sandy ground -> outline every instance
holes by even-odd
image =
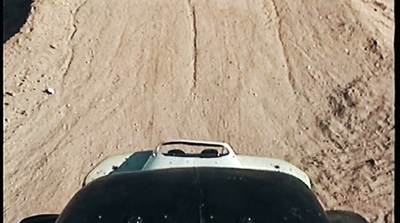
[[[253,1],[232,0],[210,1],[195,0],[183,1],[83,0],[57,1],[35,0],[27,21],[17,34],[4,43],[3,71],[4,149],[4,204],[3,213],[5,222],[15,222],[30,215],[42,213],[59,213],[80,186],[85,175],[95,165],[107,156],[153,148],[161,141],[176,138],[228,141],[239,154],[270,156],[291,162],[305,171],[314,182],[314,191],[326,209],[338,209],[356,211],[372,222],[394,222],[394,1],[353,0]],[[49,88],[55,89],[54,95],[44,91]]]

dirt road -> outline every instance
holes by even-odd
[[[394,39],[394,1],[345,0],[329,1],[315,0],[291,1],[204,1],[198,0],[180,1],[84,0],[54,1],[36,0],[25,24],[18,33],[3,44],[4,50],[4,108],[4,207],[3,211],[5,222],[15,222],[32,214],[60,212],[66,203],[79,188],[86,173],[97,163],[107,156],[153,148],[159,141],[178,138],[223,141],[230,143],[238,153],[280,158],[293,163],[308,173],[314,183],[314,190],[325,208],[350,210],[360,213],[372,222],[394,222]]]

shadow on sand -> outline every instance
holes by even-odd
[[[13,36],[17,33],[18,33],[20,29],[24,24],[26,21],[30,11],[31,5],[33,2],[33,0],[6,0],[4,1],[3,2],[3,44]]]

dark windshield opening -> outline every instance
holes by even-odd
[[[220,153],[218,150],[214,149],[205,149],[203,150],[199,153],[187,153],[182,150],[178,149],[172,149],[167,152],[168,153],[163,153],[163,155],[168,156],[186,157],[190,157],[209,158],[213,158],[220,157],[226,155],[228,154],[226,153]]]

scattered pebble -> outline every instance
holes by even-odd
[[[310,70],[311,68],[310,64],[309,66],[308,64],[307,69]]]
[[[366,160],[365,163],[366,163],[373,167],[373,165],[374,167],[376,163],[374,159],[368,159],[370,160]]]
[[[69,130],[70,129],[68,124],[63,124],[63,129],[65,130]]]
[[[55,94],[55,90],[52,88],[47,88],[45,91],[45,93],[53,95],[51,94]]]
[[[11,96],[15,96],[15,93],[11,91],[7,92],[5,92],[5,94]]]
[[[380,65],[377,61],[377,63],[375,63],[375,67],[378,68],[380,67]]]
[[[69,108],[72,106],[70,104],[66,104],[66,107]]]

